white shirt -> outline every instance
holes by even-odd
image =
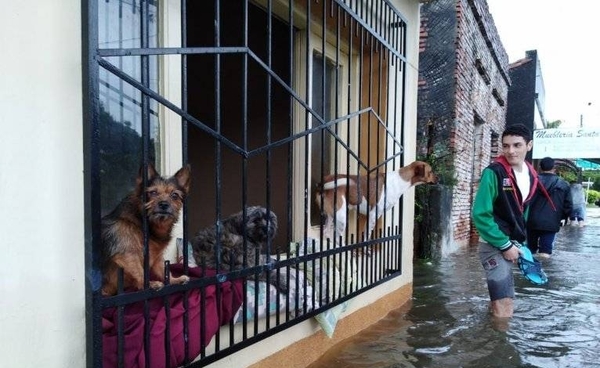
[[[531,185],[528,166],[524,163],[523,163],[520,171],[513,167],[513,169],[517,183],[517,185],[521,193],[523,202],[528,197],[530,190],[530,185]]]

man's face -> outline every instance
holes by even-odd
[[[503,154],[511,166],[516,165],[521,165],[525,160],[527,152],[531,150],[532,146],[532,140],[528,144],[522,136],[516,136],[508,135],[502,138],[502,144]]]

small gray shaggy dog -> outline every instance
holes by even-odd
[[[221,221],[221,231],[220,242],[217,241],[217,225],[198,231],[191,241],[193,256],[197,265],[212,269],[217,269],[221,272],[228,272],[252,267],[264,263],[267,257],[259,254],[266,247],[268,240],[272,241],[277,231],[277,217],[275,213],[259,206],[246,207],[246,218],[244,219],[242,211],[226,218]],[[278,281],[277,270],[272,270],[268,282],[283,292],[287,293],[287,287],[284,275],[281,273]],[[267,281],[265,272],[261,272],[258,280]],[[217,261],[217,253],[218,249],[220,254],[220,262]],[[244,236],[246,236],[246,248],[244,252]]]

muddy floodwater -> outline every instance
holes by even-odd
[[[506,325],[493,320],[488,313],[488,295],[482,268],[478,260],[476,247],[459,251],[439,262],[415,264],[413,297],[411,301],[391,313],[383,320],[332,349],[309,368],[424,367],[441,368],[464,367],[480,368],[489,367],[540,367],[575,368],[600,367],[600,207],[587,208],[587,224],[584,228],[565,226],[557,236],[554,253],[551,259],[541,261],[549,279],[548,284],[541,286],[532,285],[522,277],[515,266],[516,299],[514,316]]]

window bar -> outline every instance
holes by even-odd
[[[313,293],[312,306],[316,305],[316,302],[321,303],[323,296],[322,289],[322,285],[320,282],[319,289],[319,296],[318,294],[319,299],[317,301],[315,297],[316,289],[317,288],[313,288]],[[311,239],[311,243],[312,247],[311,255],[312,255],[316,254],[316,241],[315,239]],[[316,258],[312,256],[310,261],[313,270],[316,270]],[[312,278],[311,283],[312,285],[316,285],[316,272],[313,272],[311,276]],[[322,268],[321,267],[320,272],[322,272]],[[323,275],[319,275],[320,278]]]
[[[393,119],[394,123],[392,131],[394,137],[398,137],[398,92],[399,88],[398,83],[400,67],[402,61],[392,54],[390,57],[391,61],[390,65],[394,67],[394,89],[393,87],[395,97],[393,103]],[[392,151],[393,157],[392,162],[392,166],[394,170],[398,170],[402,166],[402,162],[396,163],[396,154],[397,146],[394,144],[392,144]],[[402,214],[401,207],[398,207],[398,209],[392,207],[392,223],[397,223],[395,219],[396,212],[398,212],[398,219],[401,220]],[[394,37],[395,39],[398,32],[397,28],[393,30]],[[401,127],[404,122],[404,118],[400,117]],[[402,99],[404,99],[404,95],[402,93]],[[393,63],[393,60],[396,60],[396,63]]]
[[[276,319],[275,324],[277,326],[281,324],[280,318],[281,308],[280,304],[281,298],[280,285],[278,284],[276,295],[275,312]],[[281,268],[278,266],[274,272],[276,272],[276,279],[279,283],[280,282],[281,278]],[[276,264],[279,265],[281,261],[281,255],[278,251],[275,257],[276,259]],[[267,282],[267,288],[269,288],[269,284]]]
[[[244,152],[248,150],[248,53],[244,52],[242,58],[242,65],[243,69],[242,76],[242,117],[243,131],[242,133],[243,147]],[[248,164],[247,159],[243,159],[242,164],[242,204],[246,204],[248,195],[247,191],[248,187]],[[244,24],[243,39],[243,46],[248,47],[249,20],[248,11],[248,1],[243,1],[243,20]],[[247,339],[248,335],[247,316],[248,303],[247,298],[243,298],[242,305],[242,321],[243,325],[242,330],[243,340]],[[242,262],[243,268],[247,267],[248,263],[246,247],[247,246],[244,242],[244,249]],[[244,295],[248,295],[248,283],[244,282],[243,287]]]
[[[233,317],[229,322],[228,324],[229,330],[229,347],[233,346],[235,338],[234,337],[234,326],[235,322]],[[230,257],[230,262],[229,269],[232,270],[234,269],[234,257]],[[234,287],[233,282],[235,280],[229,280],[227,281],[231,283],[232,288]],[[243,287],[244,291],[244,295],[246,295],[246,293],[245,282]],[[242,309],[242,314],[246,313],[246,309]],[[235,313],[234,316],[235,318]]]
[[[400,121],[403,123],[400,128],[400,138],[401,142],[405,142],[405,131],[404,126],[406,110],[406,78],[407,68],[403,65],[405,61],[397,63],[402,73],[401,80],[402,99],[401,100],[401,112],[400,110],[401,117]],[[406,50],[405,48],[406,44],[405,40],[406,36],[405,29],[405,22],[402,23],[402,28],[398,31],[401,36],[401,39],[403,47],[401,49],[402,55],[406,55]],[[400,239],[398,239],[399,244],[398,249],[398,272],[402,273],[402,251]],[[403,203],[400,203],[398,212],[400,221],[398,222],[402,224],[403,216],[402,218]],[[403,154],[400,158],[400,164],[402,167],[405,163]],[[397,225],[396,231],[398,234],[400,230]]]
[[[294,305],[295,316],[299,316],[301,309],[299,302],[300,298],[300,276],[299,278],[300,272],[300,262],[296,262],[297,267],[295,269],[295,277],[296,275],[295,284],[295,289],[296,291],[294,297],[295,304]],[[307,307],[307,302],[305,284],[305,277],[303,283],[303,302],[302,311],[304,312]],[[296,260],[299,258],[301,243],[294,243],[295,256]]]
[[[221,254],[221,245],[220,241],[222,228],[221,227],[222,216],[221,207],[222,200],[221,195],[222,165],[222,150],[221,143],[218,139],[215,143],[215,156],[216,160],[215,175],[215,202],[216,216],[218,225],[216,234],[217,238],[217,274],[220,274]],[[221,117],[221,71],[220,66],[221,58],[221,54],[217,52],[214,56],[214,63],[215,71],[214,75],[215,91],[215,102],[214,109],[216,130],[217,134],[221,135],[221,126],[222,122]],[[220,0],[215,0],[215,9],[214,28],[215,34],[214,39],[215,47],[220,47]],[[216,353],[220,351],[220,330],[218,330],[214,337]],[[217,310],[221,310],[221,291],[217,284],[216,291]]]
[[[352,262],[351,268],[354,272],[354,270],[358,273],[359,273],[359,269],[358,269],[360,262],[360,250],[358,247],[350,250],[350,258],[355,260],[357,261],[356,263]],[[362,285],[358,285],[356,282],[352,284],[350,292],[356,292]],[[355,235],[354,233],[350,235],[350,244],[354,244],[355,240]],[[361,283],[362,284],[363,280],[362,276],[360,279]],[[358,243],[358,238],[356,240]]]
[[[350,18],[346,12],[343,12],[346,25],[348,31],[349,49],[348,53],[347,84],[347,96],[346,103],[347,107],[346,111],[352,111],[352,102],[353,86],[352,82],[353,68],[353,48],[354,44],[353,39],[353,31],[355,23],[351,17]],[[348,280],[348,261],[352,262],[352,252],[344,251],[344,257],[346,266],[344,272],[345,279]],[[346,140],[351,147],[352,119],[348,119],[347,122]],[[346,150],[346,167],[345,169],[347,173],[351,173],[350,150]],[[344,296],[348,295],[349,292],[348,287],[348,282],[343,285],[344,291]],[[346,232],[346,243],[339,242],[340,246],[344,246],[348,244],[348,236]],[[346,214],[348,220],[349,209],[346,209]],[[339,15],[340,8],[338,4],[338,13]],[[352,274],[352,269],[350,266],[350,274]]]
[[[396,105],[397,95],[394,91],[394,99],[392,102],[391,95],[392,93],[389,87],[392,74],[392,72],[395,77],[397,74],[394,69],[395,68],[392,62],[394,55],[387,49],[382,48],[382,52],[385,52],[386,60],[385,64],[388,71],[386,74],[386,85],[388,85],[385,102],[386,112],[384,121],[386,121],[387,130],[385,135],[384,146],[385,157],[389,156],[390,145],[395,148],[394,141],[390,139],[390,131],[394,131],[397,124],[397,120],[390,119],[392,106],[390,104]],[[386,271],[389,267],[389,250],[392,242],[388,240],[384,243],[382,258],[384,262],[380,268],[381,272],[381,277],[386,277]],[[392,233],[390,224],[395,223],[395,206],[392,206],[390,213],[390,219],[388,223],[387,215],[383,218],[383,227],[387,232],[387,237],[389,240],[392,235],[398,235]],[[390,168],[390,163],[386,163],[386,172],[389,172]],[[389,28],[388,26],[389,22],[386,18],[386,35]],[[392,163],[391,168],[392,172],[396,170],[396,166]],[[389,126],[390,122],[393,126]],[[390,14],[386,12],[388,16]]]
[[[182,216],[183,232],[182,236],[183,266],[183,271],[186,276],[189,272],[189,248],[187,232],[189,228],[188,222],[189,220],[188,215],[189,201],[187,195],[184,199],[184,203],[182,211]],[[184,312],[182,318],[183,322],[184,356],[184,361],[186,365],[189,361],[190,354],[189,347],[189,289],[186,288],[183,292],[183,306]],[[181,92],[182,110],[188,113],[188,63],[187,54],[180,54],[181,60],[181,80],[182,88]],[[183,116],[181,117],[182,129],[182,161],[185,166],[189,161],[189,121]],[[187,25],[187,0],[180,0],[181,43],[181,47],[185,49],[188,45],[187,36],[188,23]]]
[[[352,111],[353,89],[352,79],[353,71],[352,55],[354,51],[353,31],[355,24],[354,20],[344,11],[345,19],[348,19],[348,38],[349,42],[347,84],[347,112]],[[339,246],[344,246],[348,244],[350,218],[348,205],[345,211],[347,225],[344,234],[345,243],[340,239]],[[351,120],[356,118],[347,119],[347,142],[349,146],[352,146],[351,142],[353,121]],[[346,172],[351,173],[351,159],[350,150],[346,149]],[[357,106],[360,107],[360,97],[358,97]],[[360,171],[357,164],[357,174],[360,174]],[[361,58],[359,55],[359,67],[361,64]],[[360,117],[358,117],[357,121],[360,126]],[[359,134],[356,139],[360,141]],[[359,81],[361,79],[359,75]],[[359,129],[358,133],[360,133]]]
[[[399,238],[397,239],[398,245],[396,248],[398,249],[397,266],[397,270],[399,274],[402,274],[403,273],[402,264],[402,252],[401,241],[400,243],[401,238]],[[398,234],[400,230],[398,224],[396,227],[396,233]]]
[[[119,6],[118,10],[119,18],[118,26],[119,42],[119,49],[122,49],[124,47],[123,42],[123,0],[119,0]],[[124,85],[124,81],[120,78],[118,79],[119,85],[119,106],[122,106],[119,110],[120,116],[120,121],[124,121],[124,108],[123,110],[124,95],[123,91]],[[122,57],[118,59],[118,65],[119,69],[123,70],[123,59]],[[107,34],[109,28],[107,24],[106,28]],[[108,22],[109,16],[106,17]],[[108,37],[104,38],[108,40]]]
[[[255,289],[254,298],[254,314],[255,318],[253,320],[254,331],[253,332],[253,336],[259,335],[259,322],[257,317],[259,312],[258,305],[259,307],[259,293],[258,293],[260,285],[259,284],[259,273],[263,271],[260,269],[255,269],[253,275],[254,291]],[[255,249],[253,256],[255,260],[261,260],[260,259],[260,253],[258,249]],[[247,237],[244,229],[244,249],[247,246],[246,241]],[[244,218],[246,218],[246,211],[245,206],[243,210],[244,214]],[[255,265],[260,263],[256,261]]]
[[[266,134],[267,144],[271,144],[272,126],[272,81],[271,74],[267,73],[267,94],[266,104],[267,112],[267,130]],[[267,0],[267,7],[267,64],[269,69],[272,69],[272,20],[273,16],[272,11],[272,0]],[[267,211],[271,211],[271,149],[268,149],[266,153],[266,207]],[[270,256],[271,254],[272,240],[267,237],[266,251],[266,255],[265,259],[267,263],[271,264]],[[266,286],[266,304],[270,306],[270,300],[269,283]],[[261,271],[265,273],[266,279],[269,280],[272,270],[268,267]],[[270,330],[270,313],[267,313],[265,321],[267,330]],[[269,226],[270,218],[268,215],[267,226]],[[259,261],[255,264],[263,263]],[[260,251],[258,256],[260,260]]]
[[[206,309],[207,311],[206,299],[206,286],[202,286],[200,289],[201,302],[200,317],[200,330],[201,350],[200,355],[201,359],[205,358],[207,354],[206,352],[206,348],[209,342],[206,338],[206,333],[207,325],[206,327],[207,316]],[[205,277],[206,263],[203,259],[202,264],[201,278]],[[186,351],[185,360],[185,364],[188,364],[190,359],[188,351]]]
[[[360,1],[360,17],[363,19],[365,18],[365,10],[366,0],[361,1],[359,0],[357,1]]]
[[[394,253],[394,249],[396,245],[396,241],[398,234],[393,231],[393,226],[388,226],[388,237],[391,239],[392,236],[396,236],[396,238],[388,242],[387,245],[385,255],[385,266],[383,270],[385,278],[390,276],[390,270],[395,269],[394,264],[394,258],[391,257]]]
[[[398,26],[396,32],[398,34],[397,41],[396,49],[400,51],[403,55],[405,55],[403,41],[403,34],[404,24],[400,18],[398,21]]]
[[[377,50],[379,64],[377,74],[378,74],[377,99],[377,111],[383,123],[387,124],[387,108],[384,112],[382,102],[383,100],[382,95],[383,91],[382,86],[385,77],[387,73],[384,73],[384,63],[383,65],[384,47],[379,42],[375,42],[375,46]],[[373,238],[382,238],[381,230],[384,228],[386,223],[384,213],[379,213],[379,208],[375,202],[376,218],[373,230]],[[381,159],[380,149],[381,141],[381,122],[377,120],[376,129],[376,146],[377,150],[376,157],[376,161],[378,164],[377,174],[381,172],[385,173],[387,168],[379,166]],[[378,175],[376,181],[376,188],[379,188],[380,177]],[[381,227],[379,226],[377,219],[382,216],[381,222],[380,220]],[[385,190],[383,194],[385,200],[387,196],[387,190]],[[387,153],[384,149],[384,160]],[[377,247],[374,244],[373,248],[375,251]],[[378,237],[374,236],[377,231]],[[386,97],[390,94],[386,93]],[[381,184],[385,185],[385,181]]]
[[[188,241],[187,237],[188,223],[188,202],[187,197],[184,200],[184,204],[182,214],[183,233],[182,238],[183,242],[182,246],[183,254],[183,266],[184,274],[188,275]],[[187,54],[180,54],[181,60],[181,80],[182,88],[181,93],[182,109],[187,112],[188,110],[188,85]],[[189,156],[188,152],[189,146],[189,125],[187,120],[185,117],[181,117],[182,129],[182,161],[185,166],[189,161]],[[180,0],[181,44],[181,48],[187,48],[187,0]],[[187,321],[188,309],[186,304],[184,317]],[[187,304],[187,294],[184,299]]]
[[[367,81],[368,85],[367,90],[367,106],[373,108],[373,75],[374,45],[374,39],[370,32],[367,35],[367,43],[369,48],[368,53],[369,53],[368,62],[368,76]],[[367,133],[366,154],[367,170],[366,174],[370,177],[373,165],[372,150],[372,128],[373,114],[371,113],[368,117],[366,124]],[[365,232],[363,242],[368,242],[371,238],[371,234],[369,231],[367,226],[365,226]],[[363,251],[370,255],[371,248],[370,243],[368,243],[363,246]],[[367,180],[366,190],[369,194],[371,185],[370,180]],[[370,12],[369,12],[371,21],[372,23],[372,0],[369,7]],[[367,207],[369,208],[374,205],[368,198],[367,201]],[[372,259],[366,259],[367,263],[372,264]],[[368,218],[367,218],[367,225],[369,220]],[[370,275],[370,270],[368,270],[368,271]]]
[[[383,8],[383,14],[381,18],[382,37],[385,39],[389,39],[390,11],[390,7],[388,6],[382,6]]]
[[[321,42],[322,58],[321,93],[320,97],[322,98],[320,115],[323,122],[329,121],[331,114],[328,104],[332,101],[328,96],[327,70],[326,42],[327,36],[327,0],[321,1]],[[330,139],[325,128],[321,127],[318,134],[321,136],[320,146],[320,182],[324,182],[325,168],[325,159],[331,162],[330,152],[326,152],[326,140]],[[327,304],[329,302],[328,298],[329,294],[329,273],[327,273],[325,287],[321,281],[319,284],[319,294],[320,300],[323,300],[323,288],[325,288]],[[329,250],[329,242],[325,241],[321,228],[319,243],[319,251]],[[318,261],[319,265],[319,280],[323,280],[323,257],[319,257]],[[313,246],[313,254],[317,253]],[[313,285],[315,285],[316,280],[313,279]],[[334,210],[335,208],[335,200],[334,202]],[[334,219],[336,217],[334,211]],[[313,262],[313,270],[315,265]],[[318,124],[323,125],[323,123]]]
[[[287,228],[285,253],[288,260],[291,258],[291,246],[289,241],[293,238],[292,232],[293,212],[292,214],[293,188],[293,167],[294,163],[293,158],[293,143],[289,143],[287,153],[288,157],[287,164],[287,192],[286,196],[287,200],[286,213]],[[289,75],[289,85],[292,85],[294,70],[294,63],[295,57],[294,48],[295,44],[294,41],[295,37],[294,24],[294,0],[288,0],[288,15],[289,25],[288,29],[289,55],[289,67],[288,71]],[[291,134],[295,133],[294,126],[294,100],[290,97],[289,113],[288,117],[289,125],[288,129]],[[285,295],[286,302],[285,319],[287,323],[290,319],[290,292]],[[286,284],[289,285],[291,277],[290,265],[286,265]],[[295,306],[298,307],[298,294],[296,289],[296,297]]]
[[[149,183],[148,173],[150,140],[150,129],[149,96],[140,92],[141,98],[142,130],[143,180],[144,193]],[[146,210],[144,207],[143,226],[143,231],[144,237],[143,241],[144,271],[144,289],[148,290],[150,281],[149,262],[149,226],[146,214]],[[149,19],[148,15],[149,9],[147,0],[140,0],[140,40],[142,48],[149,48]],[[149,299],[144,299],[144,344],[145,356],[147,364],[151,366],[150,341],[150,310]],[[149,55],[143,55],[140,57],[141,67],[141,82],[145,87],[149,88]],[[132,6],[136,6],[135,0]]]
[[[308,309],[308,297],[307,293],[308,287],[308,278],[306,274],[304,275],[303,282],[303,309],[302,314],[306,314]],[[308,241],[304,241],[302,244],[303,250],[303,255],[309,254],[308,253]],[[307,268],[308,262],[305,257],[303,264],[303,269],[306,270]],[[313,307],[314,305],[314,297],[315,289],[313,289],[313,292],[311,297],[313,302]],[[315,240],[310,240],[313,241]]]
[[[349,274],[352,274],[352,264],[349,264],[349,262],[352,262],[352,258],[348,256],[350,255],[351,257],[351,252],[346,249],[343,253],[340,254],[340,261],[344,266],[344,272],[343,270],[344,279],[347,280],[349,279]],[[340,294],[341,296],[345,296],[349,294],[348,286],[348,282],[345,282],[340,288]],[[342,292],[343,289],[343,294]]]
[[[340,75],[340,69],[341,58],[340,54],[341,44],[341,10],[339,6],[332,1],[331,2],[331,9],[332,17],[335,10],[335,32],[336,46],[334,82],[335,89],[334,100],[334,107],[335,113],[334,115],[337,120],[340,116],[340,104],[342,103],[339,98],[340,94],[340,84],[341,80]],[[338,172],[339,160],[338,144],[336,139],[334,146],[334,171]],[[333,237],[333,248],[341,246],[335,234]],[[334,289],[333,295],[333,299],[336,300],[336,290],[338,294],[341,292],[341,282],[338,290]],[[338,255],[334,253],[331,258],[332,259],[334,270],[336,265],[336,258]],[[339,136],[339,123],[337,123],[334,128],[336,137]],[[336,275],[334,272],[333,277],[333,285],[336,286]],[[342,253],[338,253],[341,260]],[[330,269],[329,263],[327,268]],[[340,274],[340,282],[341,280],[341,272]],[[350,74],[349,69],[348,72]]]
[[[374,19],[375,13],[374,9],[373,0],[368,0],[368,4],[369,4],[368,8],[369,14],[368,18],[367,23],[371,29],[375,30],[374,23]]]
[[[387,277],[393,277],[396,273],[398,268],[396,264],[397,257],[396,256],[398,246],[400,246],[400,238],[399,233],[395,231],[398,225],[390,226],[390,231],[396,235],[390,242],[388,254],[388,265],[385,269],[385,273]]]
[[[365,31],[364,27],[357,27],[357,32],[360,30],[359,38],[360,37],[358,57],[360,58],[358,64],[358,103],[361,108],[369,107],[364,105],[363,97],[363,79],[365,55]],[[363,149],[362,138],[362,126],[364,118],[363,118],[362,114],[358,116],[358,134],[357,147],[358,159],[356,162],[356,175],[362,175],[360,164],[361,158],[361,153]],[[361,236],[362,230],[360,227],[359,216],[356,216],[355,222],[356,224],[356,242],[364,242],[364,234]],[[361,2],[361,8],[363,6]]]
[[[403,123],[405,122],[406,98],[405,99],[406,93],[406,72],[407,68],[403,66],[406,61],[401,60],[398,64],[399,68],[402,73],[401,78],[401,89],[402,93],[401,106],[401,117],[400,121]],[[403,27],[398,31],[401,36],[402,44],[403,45],[402,50],[402,54],[406,56],[405,44],[405,40],[406,36],[405,31],[405,25],[403,22]],[[404,127],[402,124],[401,129],[401,136],[400,141],[404,143],[405,133]],[[401,160],[401,166],[405,165],[404,164],[404,158],[402,155]]]
[[[304,72],[305,78],[305,99],[312,107],[311,95],[312,91],[311,90],[311,51],[310,47],[311,29],[311,1],[306,1],[306,11],[307,17],[305,33],[306,40],[305,43],[305,68]],[[311,156],[309,152],[311,148],[311,136],[306,134],[304,141],[304,193],[310,193],[310,178],[311,172],[309,168],[310,164]],[[308,234],[309,226],[311,226],[310,217],[310,203],[309,195],[305,194],[303,204],[304,214],[303,235],[304,243],[305,245],[308,241]],[[309,130],[311,127],[311,113],[304,107],[304,130]]]
[[[163,303],[165,311],[165,320],[166,320],[164,336],[165,358],[165,367],[168,367],[170,365],[171,357],[171,343],[170,339],[171,335],[171,320],[170,299],[170,295],[163,296]],[[164,263],[164,275],[165,285],[170,284],[170,263],[167,259]]]

